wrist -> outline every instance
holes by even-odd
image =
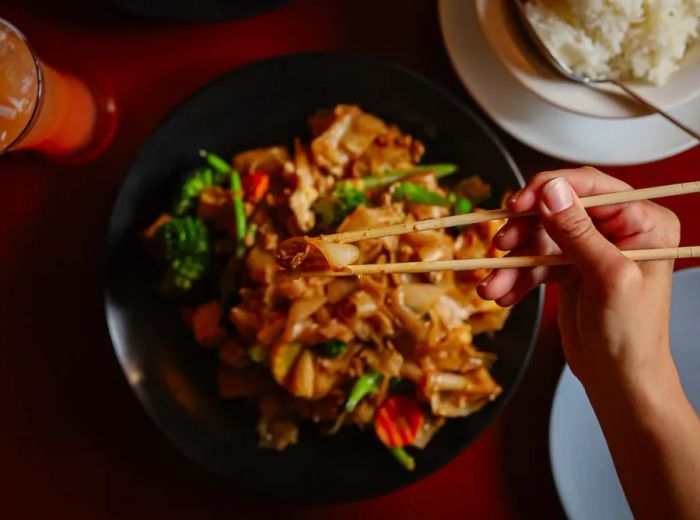
[[[688,405],[677,370],[669,350],[657,355],[654,361],[631,367],[610,365],[610,369],[598,371],[594,374],[589,374],[582,382],[591,403],[598,414],[612,414],[620,417],[633,416],[641,422],[654,422],[659,413],[665,413],[676,407]]]
[[[642,392],[650,386],[667,384],[673,379],[677,379],[677,371],[671,354],[669,338],[667,337],[645,341],[638,338],[618,341],[603,340],[604,349],[588,344],[582,349],[584,354],[577,357],[577,375],[588,392],[608,392],[613,388],[633,393]]]

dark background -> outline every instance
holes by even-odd
[[[415,485],[379,499],[337,506],[266,503],[196,467],[171,447],[131,394],[113,354],[103,318],[100,273],[103,240],[110,209],[122,179],[142,143],[171,108],[198,87],[224,71],[250,61],[279,54],[318,49],[367,53],[393,60],[426,74],[474,106],[452,71],[439,31],[436,3],[430,0],[301,0],[272,13],[237,22],[193,24],[150,21],[117,12],[101,0],[19,1],[0,0],[0,14],[24,31],[40,56],[52,65],[110,86],[119,103],[121,122],[114,142],[101,158],[84,166],[60,166],[28,153],[0,157],[0,327],[0,516],[7,518],[226,518],[365,518],[559,518],[562,514],[550,475],[547,446],[548,419],[552,396],[563,363],[555,325],[556,293],[549,290],[539,344],[526,378],[501,419],[449,466]],[[697,179],[700,148],[671,159],[645,166],[606,169],[637,187]],[[683,243],[700,244],[694,199],[685,197],[665,201],[684,221]],[[502,136],[524,173],[564,166]]]

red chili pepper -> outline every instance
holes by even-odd
[[[400,396],[394,396],[385,401],[376,413],[374,421],[375,431],[379,439],[388,447],[404,447],[412,444],[424,423],[424,415],[419,405],[411,398]]]
[[[268,191],[270,186],[270,177],[268,172],[253,172],[242,179],[242,182],[246,200],[256,204],[261,201]]]

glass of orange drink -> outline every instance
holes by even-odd
[[[104,150],[113,136],[116,126],[116,106],[113,99],[74,75],[58,71],[39,60],[22,33],[10,23],[0,17],[0,154],[16,150],[34,150],[51,157],[73,162],[83,162],[94,158]]]

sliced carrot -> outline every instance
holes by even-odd
[[[375,431],[379,439],[388,447],[404,447],[412,444],[424,422],[423,412],[415,400],[402,396],[394,396],[385,401],[376,413],[374,421]]]
[[[166,213],[162,213],[142,234],[142,237],[149,240],[154,238],[159,227],[172,219],[170,215]]]

